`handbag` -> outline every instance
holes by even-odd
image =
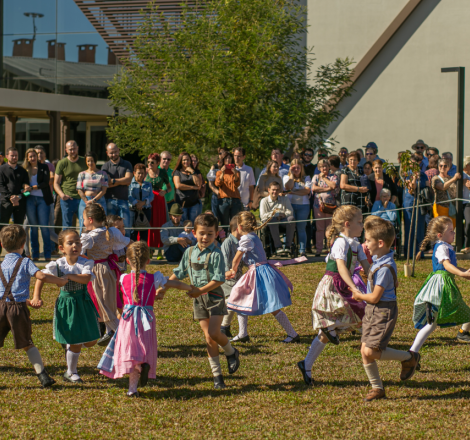
[[[142,210],[141,210],[136,211],[133,227],[138,228],[150,228],[150,223],[148,219]]]
[[[320,212],[325,213],[323,214],[333,215],[338,206],[335,204],[331,204],[323,203],[321,200],[320,202]],[[321,175],[319,178],[319,184],[322,179]]]

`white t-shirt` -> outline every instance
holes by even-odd
[[[362,247],[357,238],[353,238],[347,237],[341,233],[340,236],[345,239],[340,238],[336,239],[329,254],[327,256],[325,260],[327,262],[329,257],[334,260],[341,259],[347,261],[348,248],[351,247],[352,251],[357,252],[359,262],[360,261],[368,260]]]
[[[307,195],[301,196],[292,194],[288,194],[288,197],[292,205],[309,205],[309,196]],[[312,183],[310,176],[305,176],[305,182],[294,182],[294,186],[293,189],[300,189],[304,188],[311,189]],[[283,184],[285,189],[286,184],[290,179],[288,175],[284,175],[283,178]]]
[[[253,169],[249,166],[245,164],[241,167],[235,167],[240,173],[240,185],[238,188],[240,194],[242,205],[247,206],[250,199],[250,186],[255,186],[256,184],[255,178]]]
[[[438,241],[439,245],[436,250],[435,255],[436,258],[441,265],[445,260],[450,260],[450,258],[449,249],[453,249],[452,245],[449,244],[443,241]]]
[[[69,265],[65,257],[59,258],[58,260],[49,262],[46,266],[42,271],[43,273],[48,274],[55,276],[59,276],[57,268],[57,265],[62,275],[74,274],[79,275],[83,274],[86,275],[91,275],[91,281],[95,280],[95,276],[92,271],[94,265],[94,261],[79,256],[79,257],[75,265]]]
[[[41,189],[37,189],[35,190],[31,190],[30,193],[31,195],[39,197],[43,197],[43,193]],[[37,174],[32,176],[31,177],[30,186],[37,186],[38,182],[37,181]]]

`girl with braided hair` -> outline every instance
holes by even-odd
[[[275,210],[271,217],[261,226],[257,226],[257,220],[251,212],[242,212],[238,214],[238,224],[237,229],[241,237],[239,241],[237,252],[232,262],[231,269],[225,273],[226,279],[231,279],[236,275],[239,264],[242,260],[249,268],[248,272],[240,278],[233,288],[227,302],[228,308],[237,312],[240,316],[246,319],[239,319],[240,328],[239,335],[234,338],[234,342],[245,339],[247,335],[247,315],[262,315],[270,313],[274,316],[287,333],[287,338],[281,342],[288,343],[300,342],[300,338],[282,309],[292,304],[289,288],[293,292],[293,286],[284,274],[269,264],[261,241],[255,232],[265,226],[275,214]]]
[[[358,289],[364,293],[363,289],[358,281],[354,282],[353,275],[358,259],[367,275],[369,270],[369,263],[361,245],[356,238],[360,236],[363,230],[362,213],[361,209],[353,205],[343,205],[336,209],[332,217],[332,222],[327,237],[330,251],[326,259],[326,271],[317,288],[314,296],[312,308],[312,320],[314,330],[319,330],[317,337],[313,340],[309,352],[303,361],[298,362],[298,366],[302,373],[305,381],[309,386],[313,382],[311,372],[313,364],[329,341],[337,346],[340,342],[336,331],[350,331],[361,327],[365,309],[366,303],[362,301],[356,301],[353,297],[350,289]]]
[[[116,285],[121,273],[118,264],[118,258],[115,252],[120,250],[129,245],[130,239],[123,235],[116,227],[109,227],[105,211],[102,206],[97,203],[91,203],[83,210],[83,225],[87,232],[81,235],[82,253],[94,261],[93,273],[95,277],[88,286],[88,292],[97,306],[101,321],[106,325],[106,332],[98,342],[99,346],[107,346],[118,326]]]
[[[430,221],[425,238],[421,244],[420,251],[424,251],[429,243],[435,243],[432,258],[433,272],[428,277],[415,298],[413,320],[415,328],[420,329],[410,350],[411,352],[418,353],[425,341],[438,326],[446,327],[464,324],[462,330],[467,332],[470,328],[470,314],[470,309],[464,301],[455,282],[455,275],[470,280],[470,270],[458,267],[456,254],[451,244],[454,240],[455,234],[452,219],[445,216],[437,216]]]
[[[156,295],[156,290],[162,287],[190,291],[192,287],[180,281],[170,281],[158,271],[154,274],[146,273],[146,267],[150,262],[150,249],[145,242],[141,241],[130,244],[126,253],[126,259],[132,270],[130,274],[121,275],[120,282],[123,295],[124,308],[119,327],[104,353],[98,366],[101,374],[114,379],[129,375],[129,390],[127,394],[130,397],[139,397],[137,387],[146,385],[149,378],[156,378],[157,350],[157,338],[155,326],[155,317],[153,307]]]

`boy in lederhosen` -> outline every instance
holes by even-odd
[[[29,301],[31,276],[46,283],[57,284],[60,288],[67,283],[67,278],[60,278],[42,273],[29,258],[21,258],[26,239],[26,232],[21,226],[11,225],[2,229],[0,236],[2,247],[8,252],[1,265],[0,276],[0,345],[2,348],[6,337],[11,330],[13,337],[15,349],[24,349],[43,387],[49,387],[55,383],[54,379],[49,376],[44,366],[40,353],[33,343],[32,338],[32,326],[28,306],[39,309],[42,305],[42,301],[34,298]]]
[[[214,378],[214,388],[225,388],[219,358],[219,344],[222,348],[227,358],[229,375],[235,373],[239,366],[239,351],[232,347],[226,335],[220,331],[223,318],[227,314],[224,293],[221,287],[225,280],[225,267],[223,255],[214,243],[218,232],[218,219],[211,214],[201,214],[195,219],[193,233],[197,240],[197,244],[186,250],[178,267],[173,270],[170,280],[181,280],[189,276],[194,289],[187,294],[194,298],[193,309],[194,319],[198,320],[205,335],[209,360]],[[163,298],[164,288],[158,292],[158,299]]]

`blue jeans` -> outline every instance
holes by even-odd
[[[414,234],[416,233],[416,251],[419,251],[419,247],[421,243],[424,239],[425,231],[425,217],[421,214],[418,208],[418,219],[417,228],[415,231],[416,214],[415,210],[415,216],[413,219],[413,224],[411,225],[412,209],[411,210],[412,204],[413,206],[414,197],[410,195],[406,192],[404,199],[404,208],[411,208],[402,210],[403,213],[405,226],[405,245],[404,252],[405,258],[408,254],[408,244],[410,229],[410,225],[411,227],[411,239],[410,254],[410,258],[412,258],[413,254]]]
[[[198,203],[190,207],[183,207],[183,212],[182,221],[190,220],[194,225],[194,221],[198,215],[200,215],[202,211],[202,206],[201,202],[198,202]]]
[[[80,235],[81,235],[83,227],[83,213],[86,207],[85,201],[81,200],[80,199],[79,210],[78,208],[79,225],[80,229],[79,231]],[[104,197],[102,197],[96,202],[99,204],[103,207],[106,215],[107,213],[107,206]],[[93,197],[86,196],[87,200],[91,200],[92,198]]]
[[[212,193],[211,200],[211,210],[216,217],[219,218],[219,207],[218,196],[214,193]]]
[[[126,229],[126,237],[130,237],[130,232],[131,222],[129,205],[127,200],[108,199],[106,200],[107,206],[107,215],[117,215],[123,218],[124,226]]]
[[[181,260],[184,253],[187,248],[183,248],[180,244],[176,244],[169,246],[169,247],[164,253],[165,257],[168,262],[175,263],[179,263]]]
[[[292,204],[295,220],[307,220],[310,212],[310,204]],[[295,224],[297,229],[299,244],[300,250],[299,248],[300,253],[305,252],[306,247],[307,237],[306,228],[307,222],[300,222]]]
[[[26,200],[26,213],[29,225],[49,225],[50,207],[45,202],[43,197],[31,195]],[[50,232],[49,228],[41,228],[41,232],[44,244],[44,259],[51,259],[51,255],[52,249],[50,237]],[[30,238],[31,236],[31,246],[32,258],[39,258],[39,250],[38,227],[31,227]]]
[[[69,199],[65,201],[60,198],[60,203],[62,214],[62,225],[63,229],[72,227],[74,213],[78,216],[78,211],[80,199]]]
[[[228,225],[233,217],[243,210],[243,206],[239,198],[224,198],[218,199],[219,205],[219,220],[222,225]],[[224,228],[227,234],[229,229],[228,227]]]

